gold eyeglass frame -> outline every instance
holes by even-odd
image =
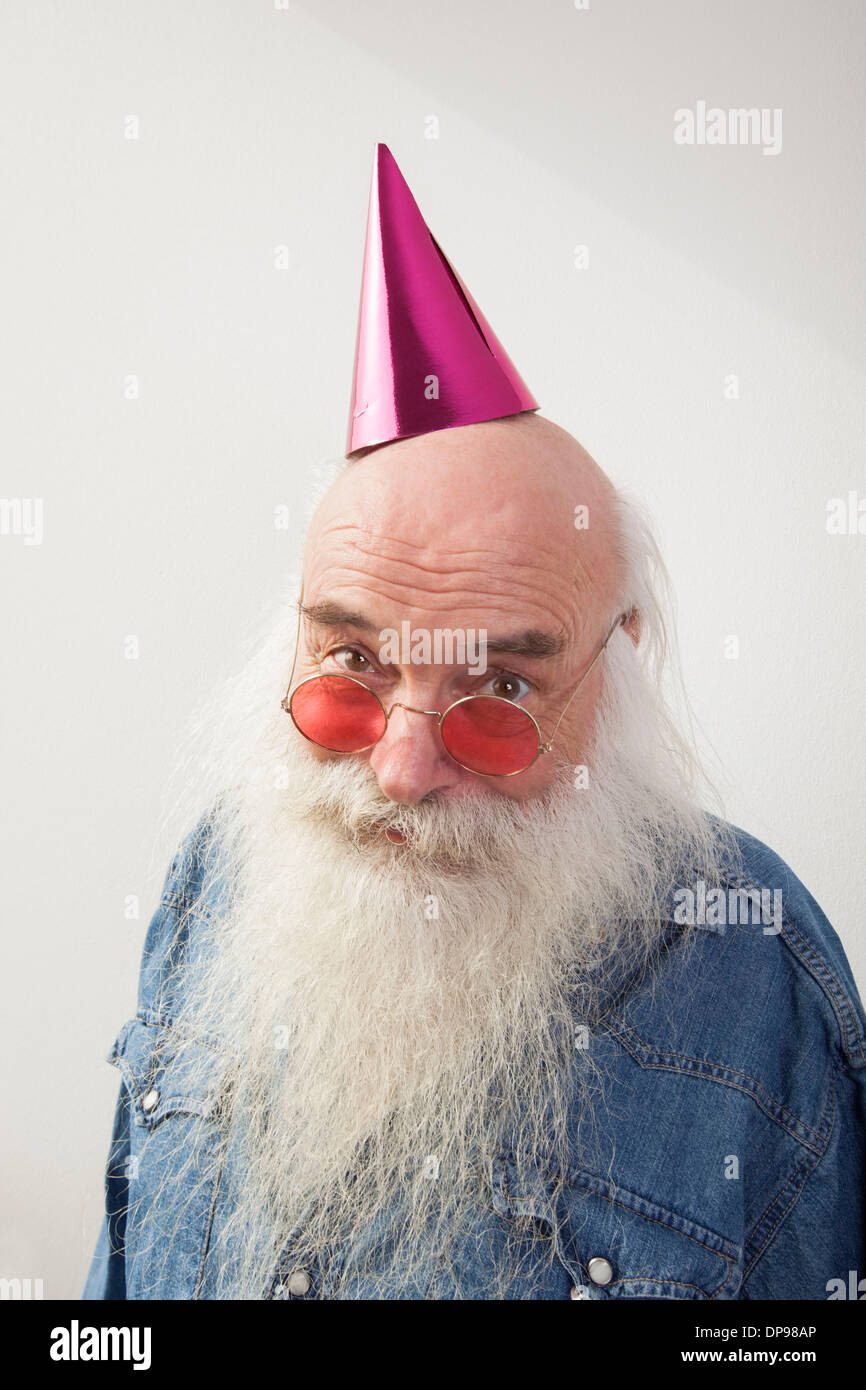
[[[384,736],[393,710],[397,708],[437,718],[439,737],[446,755],[460,767],[478,776],[499,778],[515,776],[528,770],[542,754],[551,752],[560,725],[570,706],[603,653],[614,633],[629,620],[630,613],[621,613],[612,624],[603,642],[583,674],[558,718],[549,740],[545,741],[535,717],[527,710],[504,697],[485,695],[466,695],[453,702],[443,711],[420,710],[396,700],[387,710],[376,692],[356,677],[340,673],[322,673],[305,678],[292,688],[292,682],[297,659],[303,600],[303,591],[298,602],[298,626],[293,664],[286,693],[281,701],[281,707],[290,717],[295,728],[308,741],[333,753],[349,756],[366,751],[376,746]],[[488,700],[496,701],[520,710],[533,723],[538,741],[534,756],[526,766],[510,773],[481,773],[458,760],[446,746],[442,732],[442,725],[448,714],[458,706],[471,700]],[[331,749],[304,733],[295,719],[291,707],[292,698],[303,685],[323,679],[336,679],[350,681],[368,692],[376,699],[385,717],[385,725],[380,736],[372,743],[353,750]]]

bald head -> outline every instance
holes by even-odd
[[[305,567],[305,592],[322,577],[325,566],[366,586],[374,577],[395,603],[421,607],[445,620],[455,606],[475,610],[488,621],[520,610],[563,627],[572,640],[614,602],[620,577],[613,531],[613,487],[603,472],[571,434],[535,413],[420,435],[376,449],[350,463],[321,503],[309,532]]]

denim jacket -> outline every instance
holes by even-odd
[[[525,1299],[821,1299],[866,1297],[866,1018],[842,945],[820,907],[786,864],[764,844],[736,828],[742,860],[711,912],[697,884],[693,899],[678,893],[652,970],[632,979],[626,961],[612,978],[601,1017],[587,1041],[605,1072],[604,1101],[596,1110],[594,1162],[561,1173],[519,1171],[507,1151],[496,1156],[481,1176],[477,1221],[445,1272],[438,1268],[423,1287],[394,1297],[485,1299],[488,1274],[506,1249],[515,1277],[509,1297]],[[173,1050],[171,1006],[156,1013],[153,1004],[180,954],[196,948],[184,909],[194,905],[199,915],[221,910],[200,891],[204,820],[183,844],[170,869],[144,945],[136,1016],[124,1024],[107,1056],[121,1077],[106,1175],[106,1209],[83,1295],[85,1299],[208,1299],[217,1296],[213,1252],[232,1200],[216,1097],[223,1057],[217,1044],[191,1087]],[[297,1270],[289,1244],[273,1271],[266,1298],[327,1299],[332,1295],[333,1264]],[[139,1237],[140,1221],[157,1186],[168,1183],[176,1216],[156,1266]],[[195,1136],[216,1159],[200,1182],[192,1174],[174,1191],[169,1158]],[[764,915],[744,911],[744,890],[764,890]],[[379,1241],[387,1289],[389,1247],[380,1230],[369,1237]],[[349,1297],[372,1297],[360,1278]],[[137,1161],[149,1136],[147,1161]]]

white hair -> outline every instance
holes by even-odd
[[[676,627],[676,601],[670,577],[657,541],[653,522],[644,502],[620,488],[613,490],[613,542],[620,565],[621,583],[617,596],[618,611],[637,613],[640,633],[638,650],[645,677],[655,696],[658,725],[684,785],[690,788],[693,796],[722,817],[724,810],[720,793],[712,781],[697,748],[695,717],[683,678]]]

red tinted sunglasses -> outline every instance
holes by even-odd
[[[375,746],[385,734],[391,713],[397,708],[437,718],[440,738],[445,751],[460,767],[482,776],[508,777],[526,771],[541,754],[550,752],[562,719],[618,627],[628,620],[628,614],[619,614],[559,716],[550,739],[545,741],[536,720],[527,710],[502,696],[470,695],[458,699],[442,711],[416,709],[396,700],[387,710],[376,693],[353,676],[336,674],[320,675],[304,679],[285,694],[280,704],[304,738],[330,751],[343,754],[363,752]]]

